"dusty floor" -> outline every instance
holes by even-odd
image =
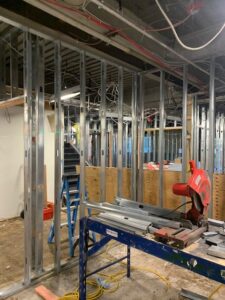
[[[203,277],[141,252],[132,248],[131,255],[131,259],[132,267],[136,267],[132,271],[130,280],[125,277],[120,280],[118,289],[113,293],[104,294],[101,299],[113,299],[130,300],[134,299],[147,300],[170,300],[183,299],[180,295],[181,288],[184,288],[207,297],[220,285]],[[22,220],[17,220],[12,222],[10,221],[6,222],[4,227],[0,227],[0,254],[1,282],[2,285],[8,281],[14,282],[22,277],[23,271],[20,267],[24,266],[22,262],[23,234]],[[78,266],[66,271],[65,271],[58,276],[49,278],[45,280],[41,283],[58,295],[61,296],[66,293],[75,290],[78,285]],[[104,251],[90,259],[88,263],[88,271],[92,271],[102,265],[108,262],[113,257],[122,257],[126,252],[125,246],[112,243],[106,248],[108,255]],[[42,299],[34,293],[34,286],[16,295],[8,298],[12,300],[20,300],[24,299],[35,300]],[[218,300],[225,300],[225,286],[223,286],[209,299]],[[52,263],[53,257],[50,247],[45,243],[45,264]],[[105,274],[114,274],[126,268],[122,265],[117,265],[101,272]],[[45,222],[45,239],[46,241],[50,222]],[[63,253],[66,258],[69,253],[65,243]],[[16,233],[12,230],[13,226],[17,227]],[[3,245],[3,236],[7,242]],[[0,222],[0,226],[4,224]],[[76,251],[76,258],[78,254]],[[142,270],[146,268],[149,270]],[[160,277],[165,279],[164,281]]]
[[[22,280],[23,276],[24,268],[24,230],[23,219],[19,218],[7,220],[0,222],[0,288],[4,287],[16,281]],[[52,244],[48,244],[47,241],[50,225],[52,221],[50,220],[44,222],[44,231],[43,235],[44,247],[44,267],[47,267],[53,264],[53,260],[54,258],[53,253],[54,249]],[[64,259],[68,258],[69,253],[68,250],[68,243],[66,239],[67,235],[67,230],[65,226],[62,231],[62,258]],[[65,214],[62,214],[62,219],[65,220]]]

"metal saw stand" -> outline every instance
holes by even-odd
[[[127,258],[127,277],[130,277],[130,247],[133,247],[144,252],[162,259],[179,266],[204,276],[208,278],[224,284],[225,282],[225,266],[216,263],[206,259],[161,243],[151,239],[149,239],[142,235],[136,234],[132,231],[125,230],[108,224],[100,220],[96,217],[83,217],[80,221],[79,269],[79,300],[86,300],[86,278]],[[115,240],[127,246],[127,255],[96,270],[87,274],[87,264],[89,256],[95,253],[109,242],[111,240]],[[97,233],[103,236],[101,240],[93,245],[93,247],[88,250],[88,243],[89,231]]]

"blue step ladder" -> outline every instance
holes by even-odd
[[[77,218],[80,200],[79,197],[79,174],[75,174],[74,172],[72,173],[68,173],[63,175],[62,186],[61,192],[62,206],[61,211],[62,211],[66,212],[67,216],[67,222],[61,224],[61,228],[65,226],[67,226],[68,230],[69,248],[69,254],[72,258],[74,255],[75,245],[77,244],[78,236],[76,239],[75,233]],[[48,239],[48,243],[54,243],[54,222],[51,223]],[[65,206],[62,205],[65,204]]]
[[[69,256],[73,258],[75,249],[79,242],[79,236],[76,237],[75,234],[79,205],[80,203],[79,192],[80,185],[79,174],[75,174],[74,172],[67,172],[69,173],[64,173],[62,182],[61,197],[62,201],[62,206],[61,211],[66,212],[67,216],[67,222],[61,224],[61,228],[67,226],[68,230],[69,250]],[[54,243],[54,223],[53,221],[50,227],[50,231],[48,237],[48,243]],[[96,234],[92,233],[92,238],[90,238],[94,243],[96,240],[95,235]],[[91,209],[88,209],[88,215],[91,216]]]

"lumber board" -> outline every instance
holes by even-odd
[[[24,103],[24,96],[19,96],[14,98],[13,98],[3,101],[0,102],[0,109],[5,109],[16,106],[21,105],[25,104]]]
[[[176,130],[182,130],[182,126],[177,126],[175,127],[165,127],[164,129],[165,131]],[[150,132],[159,131],[159,128],[145,128],[146,133],[147,132]]]

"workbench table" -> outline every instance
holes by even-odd
[[[178,249],[168,245],[163,244],[152,239],[150,235],[141,235],[134,232],[123,229],[113,225],[110,225],[101,220],[96,217],[85,217],[80,220],[80,231],[79,278],[79,290],[80,300],[86,300],[86,278],[104,269],[125,259],[127,259],[127,276],[130,277],[130,248],[132,247],[152,255],[189,270],[221,283],[225,283],[225,260],[207,257],[207,248],[209,247],[202,242],[195,243],[183,250]],[[115,240],[123,244],[127,245],[127,255],[103,267],[88,274],[86,272],[88,257],[96,252],[111,240]],[[88,249],[88,243],[89,231],[97,233],[102,236],[100,241],[95,244],[92,248]]]

